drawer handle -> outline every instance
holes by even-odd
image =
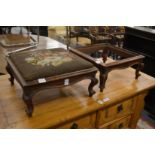
[[[123,105],[122,104],[118,106],[117,109],[117,113],[121,113],[119,112],[123,111]]]
[[[123,127],[123,123],[120,123],[118,127],[120,129],[124,128]]]
[[[78,129],[78,124],[75,123],[74,122],[70,128],[71,129]]]

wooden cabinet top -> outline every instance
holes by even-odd
[[[59,125],[79,118],[94,112],[98,110],[111,105],[122,101],[132,97],[155,86],[155,79],[145,74],[141,75],[138,80],[134,80],[134,70],[130,68],[122,70],[117,70],[110,73],[107,82],[106,87],[101,94],[97,85],[95,88],[97,92],[93,97],[88,97],[87,91],[87,87],[90,80],[85,80],[80,82],[73,85],[62,88],[56,89],[51,89],[45,90],[39,93],[34,97],[35,109],[34,113],[32,118],[28,118],[24,110],[25,109],[25,105],[21,97],[22,95],[22,90],[17,83],[12,87],[7,79],[8,79],[8,75],[1,76],[0,79],[1,92],[0,95],[0,128],[53,128]],[[105,98],[109,98],[109,100],[102,104],[98,104],[97,100]]]

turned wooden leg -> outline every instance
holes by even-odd
[[[91,40],[91,45],[95,44],[94,43],[94,40],[93,39],[89,39]]]
[[[24,92],[23,95],[23,99],[25,102],[27,106],[26,112],[29,117],[32,117],[32,115],[34,107],[32,101],[32,95]]]
[[[76,36],[76,41],[78,44],[79,41],[78,36]]]
[[[90,97],[94,95],[96,93],[93,89],[93,88],[98,82],[98,81],[95,76],[97,74],[94,74],[91,78],[91,82],[88,88],[89,95]]]
[[[9,65],[7,63],[6,69],[10,76],[9,80],[11,83],[11,85],[14,85],[14,78],[13,74]]]
[[[122,48],[121,47],[121,40],[119,40],[118,43],[118,47]]]
[[[135,79],[139,79],[137,78],[142,74],[138,73],[144,68],[144,63],[139,63],[136,69],[135,75]]]
[[[108,73],[104,73],[100,71],[100,85],[99,83],[100,92],[103,92],[104,87],[105,89],[105,85],[108,75]]]
[[[108,53],[107,52],[103,52],[102,55],[102,59],[104,63],[107,61]]]

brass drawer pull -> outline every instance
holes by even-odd
[[[124,128],[123,127],[123,123],[120,123],[118,127],[120,129]]]
[[[117,109],[117,113],[119,113],[123,111],[123,105],[122,104],[118,106]]]
[[[70,128],[71,129],[78,129],[78,124],[74,123],[73,123]]]

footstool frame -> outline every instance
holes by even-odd
[[[135,72],[135,79],[139,79],[137,78],[141,75],[140,74],[139,72],[143,69],[144,65],[143,62],[144,56],[125,49],[120,48],[109,44],[95,44],[97,45],[93,45],[85,47],[81,47],[74,49],[72,49],[74,52],[80,54],[78,55],[82,55],[83,58],[92,62],[98,69],[100,73],[100,82],[99,86],[101,93],[105,87],[105,84],[108,77],[108,73],[112,71],[113,70],[119,69],[123,69],[134,65],[137,65]],[[109,50],[116,54],[117,54],[124,58],[113,62],[107,63],[106,63],[108,55]],[[103,63],[101,62],[97,62],[95,58],[94,58],[89,55],[90,53],[96,51],[100,51],[98,50],[102,50],[102,57]]]

